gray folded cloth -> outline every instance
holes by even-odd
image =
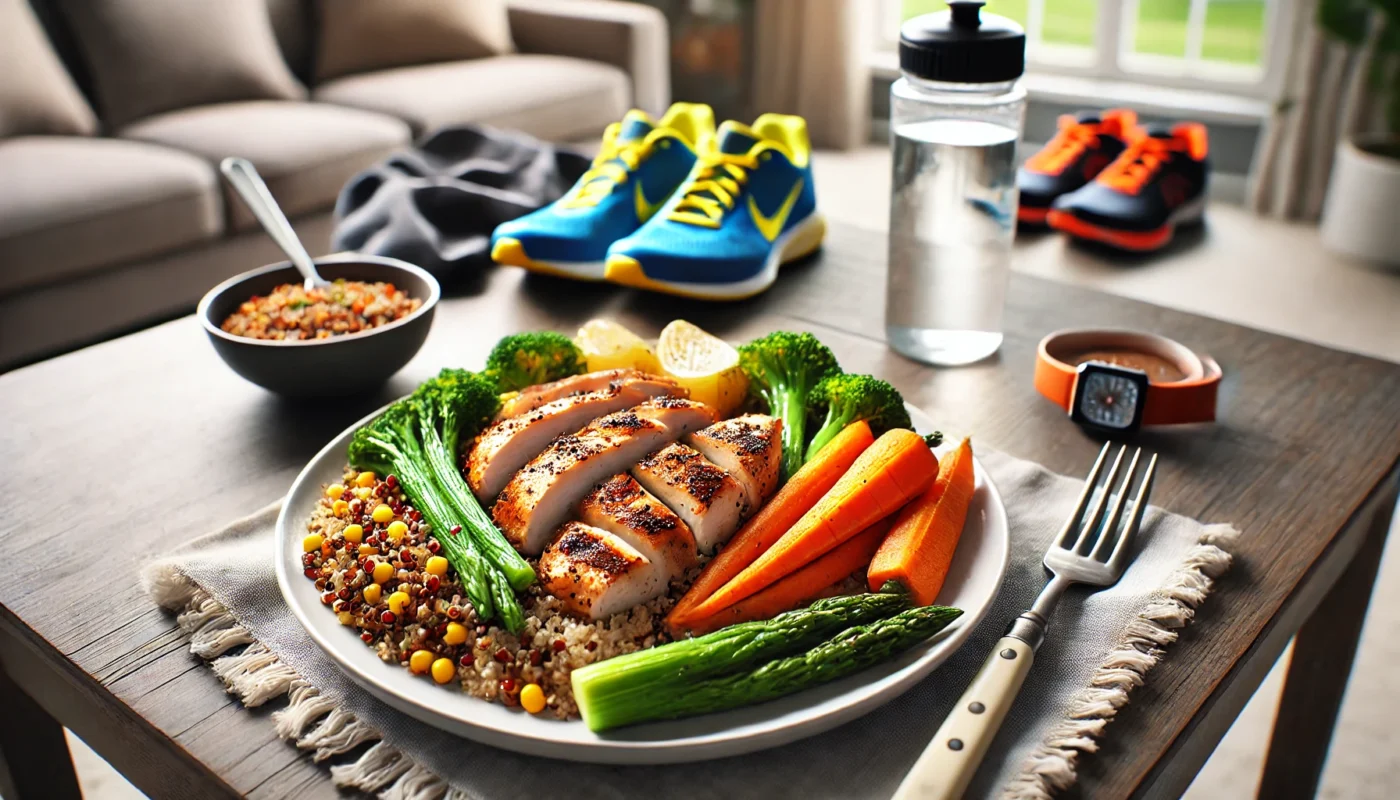
[[[569,797],[655,797],[678,798],[746,797],[889,798],[1013,617],[1029,606],[1045,581],[1041,555],[1075,504],[1083,481],[1058,476],[1032,463],[983,449],[978,455],[1004,498],[1011,530],[1011,552],[1004,585],[987,617],[946,663],[896,701],[831,731],[763,752],[693,765],[621,767],[567,763],[504,751],[440,732],[380,702],[348,679],[305,633],[283,602],[274,575],[276,503],[148,565],[143,576],[155,601],[178,612],[178,625],[190,634],[192,651],[206,659],[230,689],[251,707],[287,695],[288,707],[275,713],[279,733],[320,760],[355,750],[359,757],[329,770],[337,784],[398,798],[496,798],[555,795],[566,784]],[[1096,738],[1192,616],[1230,562],[1228,550],[1236,532],[1229,525],[1207,525],[1151,507],[1146,514],[1134,562],[1117,586],[1093,593],[1072,589],[1061,603],[1023,689],[966,797],[1043,798],[1074,783],[1077,758],[1096,749]]]
[[[422,141],[412,150],[398,153],[349,180],[336,201],[332,251],[348,250],[402,259],[425,269],[446,283],[490,265],[490,236],[497,225],[547,205],[562,196],[589,167],[588,157],[535,139],[525,134],[474,126],[443,128]]]

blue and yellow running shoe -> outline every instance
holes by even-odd
[[[721,124],[713,145],[704,149],[687,182],[660,213],[637,232],[616,242],[608,251],[605,278],[619,284],[699,299],[718,300],[738,299],[763,292],[775,281],[779,265],[802,257],[820,248],[826,223],[817,212],[805,119],[794,116],[763,114],[751,127],[732,121]]]
[[[704,104],[674,103],[659,120],[654,121],[643,111],[634,109],[606,130],[601,149],[591,167],[562,198],[546,207],[498,226],[492,236],[492,257],[495,262],[561,276],[589,280],[603,280],[608,247],[617,240],[632,233],[656,213],[684,181],[695,162],[697,149],[714,135],[715,126],[712,109]]]

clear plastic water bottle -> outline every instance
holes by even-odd
[[[948,11],[914,17],[902,26],[899,50],[902,76],[891,88],[893,167],[886,312],[886,336],[893,349],[916,360],[939,365],[967,364],[989,356],[999,348],[1017,206],[1015,149],[1023,126],[1026,92],[1017,82],[1024,71],[1025,34],[1018,24],[1006,18],[981,13],[982,2],[953,2]]]

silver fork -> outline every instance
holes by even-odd
[[[1125,501],[1137,476],[1142,450],[1136,449],[1120,486],[1118,480],[1127,446],[1120,447],[1102,484],[1103,492],[1096,493],[1112,443],[1106,443],[1098,456],[1074,510],[1043,559],[1051,577],[1029,610],[1021,614],[1011,625],[896,792],[894,800],[955,800],[963,794],[1020,689],[1045,636],[1048,619],[1066,588],[1075,583],[1102,588],[1116,584],[1131,559],[1131,542],[1138,532],[1151,490],[1157,458],[1152,454],[1141,476],[1127,521],[1123,520]]]

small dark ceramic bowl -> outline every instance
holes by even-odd
[[[278,285],[303,282],[302,276],[288,261],[247,271],[214,287],[200,301],[196,314],[220,357],[240,376],[273,392],[294,397],[323,397],[362,393],[379,387],[411,360],[422,345],[430,329],[440,290],[437,280],[420,268],[396,259],[358,254],[340,254],[313,259],[319,272],[327,280],[387,281],[423,302],[420,308],[405,318],[371,330],[324,339],[296,341],[263,340],[237,336],[222,331],[221,324],[239,305],[256,295],[265,295]]]

